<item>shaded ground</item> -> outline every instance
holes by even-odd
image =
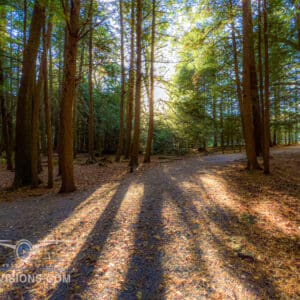
[[[300,298],[299,283],[299,250],[300,146],[274,150],[272,162],[272,175],[266,177],[260,172],[249,173],[243,170],[242,154],[218,155],[199,158],[192,157],[170,163],[156,164],[155,167],[124,176],[122,168],[119,177],[68,195],[51,194],[8,202],[0,202],[0,225],[1,239],[28,239],[34,244],[33,253],[26,261],[15,260],[11,249],[2,249],[1,256],[2,263],[7,262],[0,270],[0,299],[68,299],[78,295],[85,299],[293,299]],[[41,275],[38,281],[22,282],[17,274]],[[97,169],[83,176],[95,181]],[[70,275],[71,283],[60,281],[63,277]],[[20,280],[9,280],[16,277]]]

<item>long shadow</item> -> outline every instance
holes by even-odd
[[[236,252],[230,248],[212,232],[210,230],[208,225],[203,230],[213,237],[214,244],[218,247],[218,252],[221,256],[224,262],[228,262],[231,267],[226,269],[230,274],[244,284],[245,286],[259,297],[267,297],[276,298],[280,293],[277,288],[275,283],[267,274],[263,263],[256,261],[250,263],[237,257]],[[250,231],[250,228],[249,228],[237,229],[237,224],[240,224],[237,216],[232,212],[228,210],[225,211],[214,203],[205,204],[205,210],[202,215],[204,215],[208,222],[213,222],[225,233],[230,236],[233,235],[242,235],[256,246],[258,241],[246,233]],[[187,194],[188,203],[183,206],[180,200],[179,202],[180,197],[173,197],[173,201],[178,205],[182,213],[183,219],[192,229],[193,224],[192,219],[199,218],[197,208],[191,203],[192,197]],[[186,193],[178,186],[178,181],[171,178],[170,179],[173,189],[173,194],[181,195]],[[205,188],[200,182],[201,189],[205,192]],[[196,199],[203,201],[198,195]],[[208,290],[208,294],[214,291]],[[189,180],[189,178],[185,178],[185,180]],[[200,260],[201,264],[204,260]],[[200,246],[196,245],[195,248]]]
[[[70,274],[71,278],[70,284],[62,282],[61,281],[49,299],[53,300],[66,299],[71,297],[75,286],[80,288],[80,292],[83,292],[87,287],[87,285],[94,272],[96,264],[102,252],[107,239],[114,226],[114,221],[122,202],[127,191],[132,182],[131,177],[121,183],[118,187],[116,192],[97,221],[93,229],[89,234],[84,244],[74,259],[65,274]]]
[[[207,211],[208,218],[208,222],[213,222],[220,229],[229,236],[238,236],[242,237],[258,251],[262,255],[266,255],[269,257],[273,257],[275,253],[279,254],[280,252],[289,257],[296,257],[297,243],[289,238],[273,238],[254,226],[248,226],[239,221],[238,216],[233,212],[227,209],[225,211],[222,207],[216,206],[214,207],[209,207]],[[256,256],[239,256],[237,252],[230,247],[225,242],[212,232],[211,232],[214,242],[219,248],[219,252],[225,261],[229,262],[229,267],[228,269],[233,276],[237,276],[250,290],[255,293],[257,297],[276,299],[281,297],[285,298],[278,289],[275,279],[270,276],[270,271],[268,272],[266,268],[266,264],[262,261],[259,261]]]
[[[144,195],[141,204],[140,214],[136,224],[134,252],[131,259],[125,281],[119,294],[117,299],[124,299],[128,300],[133,299],[163,299],[164,297],[163,277],[162,258],[162,253],[160,249],[164,236],[162,218],[161,214],[163,203],[163,185],[158,180],[156,185],[157,189],[154,193],[153,180],[149,184],[146,179],[144,183]],[[153,176],[155,178],[152,173],[158,171],[154,170],[148,173],[149,177]]]
[[[258,251],[262,255],[268,255],[268,257],[273,257],[274,251],[282,256],[294,257],[296,262],[297,252],[297,241],[287,237],[275,237],[260,228],[255,224],[246,223],[240,220],[239,216],[232,210],[228,208],[224,209],[210,198],[206,210],[207,222],[212,222],[228,236],[238,236],[242,237]],[[216,235],[210,231],[215,244],[219,247],[219,252],[225,261],[229,262],[230,269],[228,268],[232,276],[238,277],[247,287],[259,297],[276,299],[281,297],[281,293],[278,289],[275,278],[270,277],[270,273],[266,269],[266,264],[258,259],[249,257],[238,257],[236,251],[229,247]],[[205,187],[201,182],[197,182],[201,189],[206,193]]]
[[[169,182],[170,188],[168,190],[169,198],[178,209],[179,215],[184,223],[188,231],[186,234],[191,245],[192,254],[194,257],[195,265],[188,271],[196,273],[202,277],[205,275],[206,281],[199,282],[197,285],[197,289],[206,291],[205,297],[210,298],[215,291],[210,287],[208,282],[212,279],[207,263],[203,257],[202,245],[200,240],[195,231],[199,229],[199,224],[193,221],[200,219],[198,218],[203,218],[203,215],[199,215],[198,210],[192,202],[189,194],[188,194],[179,187],[178,182],[172,178],[172,174],[168,174],[167,172],[163,172]],[[177,178],[183,181],[188,179],[182,174],[177,174]],[[193,165],[190,169],[192,173],[191,177],[198,169]]]
[[[25,200],[18,200],[14,202],[4,202],[0,204],[1,211],[0,214],[0,229],[1,235],[0,239],[5,240],[9,240],[16,243],[18,240],[25,239],[29,241],[34,245],[43,238],[56,227],[57,227],[65,220],[70,217],[75,210],[91,195],[100,187],[96,187],[84,192],[77,191],[69,195],[57,194],[59,195],[48,195],[29,198]],[[13,251],[4,247],[0,247],[0,267],[5,264],[14,265],[15,259]]]
[[[252,173],[242,169],[242,170],[237,171],[238,168],[233,168],[221,173],[220,177],[227,181],[229,176],[231,180],[229,184],[234,191],[239,194],[246,194],[250,192],[253,199],[258,199],[256,198],[261,196],[262,188],[270,193],[276,192],[283,195],[288,195],[292,197],[299,198],[300,196],[300,187],[299,180],[294,180],[290,176],[289,169],[288,165],[284,170],[282,167],[283,163],[279,161],[282,160],[279,156],[274,158],[276,159],[271,161],[271,175],[264,175],[262,171],[256,171]],[[295,165],[300,164],[300,160],[299,153],[289,153],[285,154],[289,157],[293,156],[293,164]],[[217,165],[212,168],[215,170],[224,171],[221,165]],[[300,176],[300,172],[298,167],[297,173],[294,173],[295,179],[298,179]],[[249,180],[240,180],[241,175],[242,177],[249,176]],[[277,162],[280,162],[279,167],[280,171],[278,171]],[[233,162],[233,166],[237,163]],[[274,195],[274,196],[278,197],[278,194]],[[228,163],[227,166],[231,166]]]
[[[151,186],[145,182],[145,194],[143,200],[135,238],[135,250],[131,260],[126,279],[121,292],[118,297],[119,300],[144,299],[165,299],[165,288],[163,278],[164,272],[174,272],[181,278],[189,279],[190,272],[197,272],[205,275],[209,279],[209,273],[202,258],[202,252],[196,237],[193,233],[194,229],[198,228],[196,224],[192,222],[191,215],[195,215],[197,212],[196,208],[190,206],[190,210],[186,210],[184,207],[186,203],[184,192],[177,186],[166,171],[159,170],[160,174],[155,174],[153,169],[152,174],[148,174],[151,179]],[[163,232],[161,210],[165,202],[168,207],[169,200],[177,207],[177,211],[184,224],[184,228],[188,230],[184,232],[197,263],[196,265],[183,267],[177,266],[172,266],[170,270],[166,264],[163,269],[162,262],[163,253],[159,248],[175,238]],[[205,289],[208,296],[213,292],[205,282],[196,282],[197,286],[201,289]],[[155,179],[158,183],[152,183]]]

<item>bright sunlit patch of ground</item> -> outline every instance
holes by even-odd
[[[57,272],[62,275],[68,268],[71,263],[83,246],[89,234],[92,230],[101,214],[115,192],[117,187],[116,183],[113,187],[111,184],[103,187],[97,190],[91,195],[75,210],[73,214],[56,227],[45,237],[34,245],[35,250],[29,258],[25,261],[18,260],[14,263],[6,274],[12,274],[14,279],[16,274],[30,274],[36,270],[42,269],[40,273],[42,280],[32,288],[32,295],[39,294],[46,284],[47,289],[55,289],[57,282],[55,279]],[[14,289],[15,283],[2,282],[1,285],[3,292]],[[45,267],[53,268],[53,272],[49,272]],[[53,245],[52,241],[56,241],[58,245]]]

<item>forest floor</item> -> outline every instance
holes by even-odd
[[[78,190],[69,195],[57,194],[59,181],[52,192],[43,187],[37,190],[26,189],[15,192],[1,190],[0,196],[0,239],[16,241],[27,238],[34,246],[29,258],[22,260],[14,258],[13,250],[0,246],[0,299],[201,299],[300,299],[299,281],[300,177],[300,146],[272,149],[272,175],[264,176],[261,171],[249,172],[244,170],[244,154],[194,156],[163,162],[157,158],[151,166],[142,166],[135,174],[127,174],[127,162],[119,165],[113,163],[101,168],[97,165],[84,166],[77,162],[75,168]],[[2,169],[0,173],[1,188],[8,187],[12,180],[12,174]]]

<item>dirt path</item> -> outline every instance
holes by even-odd
[[[11,249],[0,249],[1,263],[5,263],[0,271],[0,299],[64,299],[255,299],[298,298],[300,294],[297,285],[299,273],[297,251],[299,232],[298,214],[299,186],[295,186],[295,193],[278,189],[259,190],[255,196],[262,202],[248,203],[243,200],[248,188],[228,176],[232,164],[244,157],[240,154],[210,156],[201,159],[194,157],[162,165],[141,173],[128,175],[125,179],[90,190],[69,195],[50,195],[21,200],[0,203],[0,225],[1,239],[14,241],[26,238],[33,243],[32,255],[26,260],[14,260]],[[294,214],[285,215],[273,205],[283,196],[287,197],[282,204],[293,208]],[[300,146],[276,151],[272,154],[300,157]],[[26,274],[39,276],[30,282],[25,278]],[[264,214],[264,209],[256,205],[266,205],[269,214]],[[264,186],[272,183],[272,176]],[[21,279],[18,274],[25,274]]]

